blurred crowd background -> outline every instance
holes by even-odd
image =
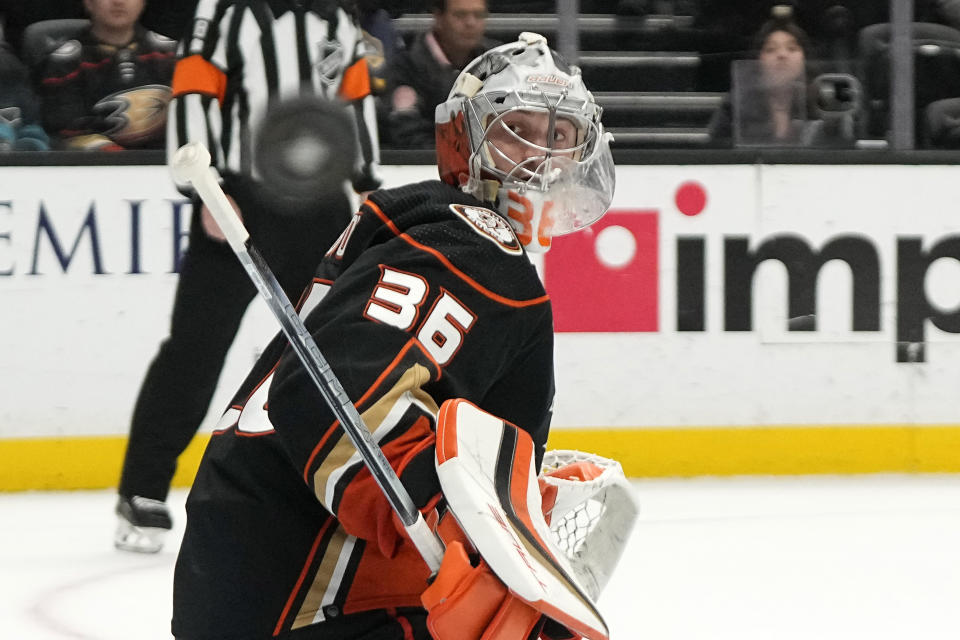
[[[901,17],[891,15],[898,5],[884,0],[427,0],[356,0],[345,4],[358,13],[369,36],[369,58],[381,149],[429,149],[433,147],[432,108],[444,98],[460,68],[486,47],[514,39],[522,31],[539,31],[581,70],[605,112],[604,121],[615,136],[614,149],[700,149],[756,147],[867,149],[905,148],[892,137],[898,126],[910,149],[960,149],[960,0],[916,0],[904,3]],[[190,29],[197,0],[6,0],[1,4],[3,43],[0,53],[0,148],[13,151],[162,149],[164,131],[155,108],[140,122],[117,124],[115,98],[120,90],[154,106],[168,99],[177,43]],[[118,5],[128,4],[136,14],[132,44],[98,38],[111,30],[97,24],[119,17]],[[92,79],[112,65],[130,86],[117,87]],[[909,107],[905,112],[896,110],[897,92]]]

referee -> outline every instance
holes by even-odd
[[[167,136],[168,154],[187,142],[199,141],[208,147],[226,192],[288,296],[295,302],[312,279],[315,268],[353,213],[346,180],[305,201],[280,198],[258,171],[256,146],[259,132],[283,102],[306,96],[320,96],[343,106],[357,160],[348,172],[353,190],[362,195],[377,188],[378,143],[368,67],[363,55],[369,47],[350,2],[319,0],[199,0],[189,36],[182,41],[174,77]],[[172,523],[165,503],[178,458],[197,431],[208,410],[227,353],[255,290],[206,208],[184,185],[178,185],[194,202],[188,247],[181,264],[169,333],[147,371],[135,405],[118,492],[116,546],[122,550],[158,552]]]

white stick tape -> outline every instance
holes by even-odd
[[[170,168],[176,179],[181,182],[190,182],[210,211],[232,248],[237,249],[243,248],[249,236],[248,232],[211,171],[210,164],[211,157],[207,149],[200,142],[192,142],[180,147],[175,153],[170,163]]]

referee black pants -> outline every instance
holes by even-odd
[[[166,500],[179,457],[193,438],[208,410],[229,349],[256,290],[228,244],[210,239],[201,228],[199,206],[195,206],[189,236],[189,245],[181,264],[169,333],[147,371],[135,405],[119,486],[120,495]],[[256,186],[243,179],[226,176],[224,188],[237,201],[252,240],[266,260],[294,305],[311,280],[321,259],[339,235],[352,213],[346,193],[328,195],[305,207],[278,212],[278,208]]]

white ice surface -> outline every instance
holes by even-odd
[[[648,480],[635,482],[642,511],[630,547],[600,602],[614,640],[786,640],[960,639],[960,476],[894,476]],[[114,494],[110,491],[82,492],[0,494],[0,639],[5,640],[140,640],[169,639],[172,575],[178,538],[183,532],[185,490],[170,495],[176,526],[166,549],[156,556],[116,552],[112,546]]]

